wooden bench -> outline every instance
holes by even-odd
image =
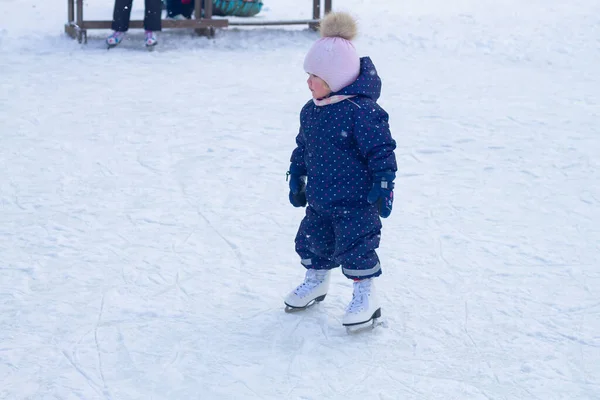
[[[302,20],[276,20],[272,21],[254,20],[250,16],[247,21],[230,21],[225,18],[213,18],[212,1],[205,1],[204,14],[203,18],[197,16],[202,16],[201,1],[197,0],[195,3],[195,8],[194,17],[189,20],[172,20],[168,19],[162,20],[162,27],[171,29],[174,28],[183,28],[194,29],[197,34],[211,37],[214,36],[216,28],[224,28],[230,26],[256,26],[279,25],[307,25],[312,29],[316,29],[321,18],[332,9],[332,0],[313,0],[312,19]],[[87,30],[94,29],[111,29],[112,20],[84,20],[83,0],[67,0],[68,4],[68,21],[65,25],[65,32],[80,43],[87,43]],[[143,28],[143,20],[131,20],[130,24],[130,28]],[[321,1],[324,1],[323,14],[322,12]],[[275,2],[278,0],[266,0]]]

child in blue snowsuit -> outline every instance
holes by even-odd
[[[305,58],[304,67],[309,76],[308,84],[314,98],[303,107],[300,117],[300,131],[296,138],[297,146],[292,154],[289,173],[290,201],[295,207],[308,206],[295,240],[297,251],[306,270],[305,280],[285,298],[286,311],[302,309],[324,299],[329,286],[330,270],[341,265],[343,274],[354,281],[353,298],[346,310],[342,323],[347,326],[364,324],[380,316],[381,312],[372,279],[381,275],[381,266],[375,250],[379,246],[382,223],[379,219],[388,217],[392,210],[394,179],[397,168],[394,152],[396,145],[389,130],[388,115],[376,102],[380,95],[381,81],[370,58],[359,58],[351,42],[356,32],[356,25],[352,17],[344,13],[329,13],[321,23],[321,38],[315,43]]]

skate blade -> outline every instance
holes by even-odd
[[[381,314],[381,308],[378,308],[372,315],[368,320],[362,322],[347,324],[343,324],[346,328],[347,333],[356,333],[361,331],[374,329],[377,326],[382,324],[379,321]]]
[[[375,320],[371,320],[371,321],[365,323],[348,326],[346,326],[346,330],[347,334],[355,334],[371,330],[373,330],[375,326]]]
[[[294,313],[296,312],[305,310],[322,301],[325,299],[326,295],[322,295],[312,300],[306,305],[302,307],[297,307],[291,306],[286,303],[284,304],[286,305],[285,310],[286,313]]]
[[[353,323],[343,324],[344,326],[349,327],[361,325],[368,323],[381,317],[381,308],[378,308],[371,316],[369,319],[359,322]]]
[[[378,318],[376,318],[367,322],[359,324],[345,326],[347,334],[355,334],[359,333],[373,330],[379,326],[385,327],[386,323]]]

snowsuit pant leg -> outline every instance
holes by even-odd
[[[173,17],[179,14],[181,14],[180,8],[181,2],[181,0],[166,0],[166,3],[167,17]]]
[[[162,0],[145,0],[145,10],[144,25],[144,29],[150,31],[162,31]]]
[[[369,206],[362,208],[339,209],[334,212],[335,252],[333,259],[337,264],[341,264],[343,274],[350,279],[365,279],[380,276],[382,272],[379,260],[375,250],[379,248],[382,224],[376,207]]]
[[[195,8],[195,4],[194,0],[193,0],[189,3],[187,4],[182,4],[182,7],[181,12],[183,16],[187,18],[191,18],[194,12]]]
[[[113,15],[112,28],[115,31],[126,32],[129,28],[133,0],[115,0]],[[145,6],[144,29],[152,31],[161,31],[162,9],[162,4],[161,0],[145,0]]]
[[[187,18],[191,18],[195,7],[194,0],[190,1],[190,3],[185,4],[180,0],[167,0],[167,14],[170,18],[180,14]]]
[[[296,251],[301,258],[301,263],[308,269],[328,270],[340,266],[333,261],[333,255],[335,251],[335,238],[333,226],[333,219],[324,213],[317,212],[313,207],[308,206],[306,210],[306,214],[300,225],[298,232],[295,239],[295,245]]]

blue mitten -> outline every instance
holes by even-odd
[[[378,209],[379,215],[383,218],[387,218],[391,214],[393,201],[393,194],[395,173],[390,171],[378,172],[373,175],[373,185],[368,195],[367,200],[370,204],[375,204]]]
[[[305,207],[307,203],[306,194],[306,174],[301,171],[296,167],[292,163],[292,165],[287,173],[287,180],[289,180],[289,189],[290,187],[289,197],[290,203],[295,207]]]

